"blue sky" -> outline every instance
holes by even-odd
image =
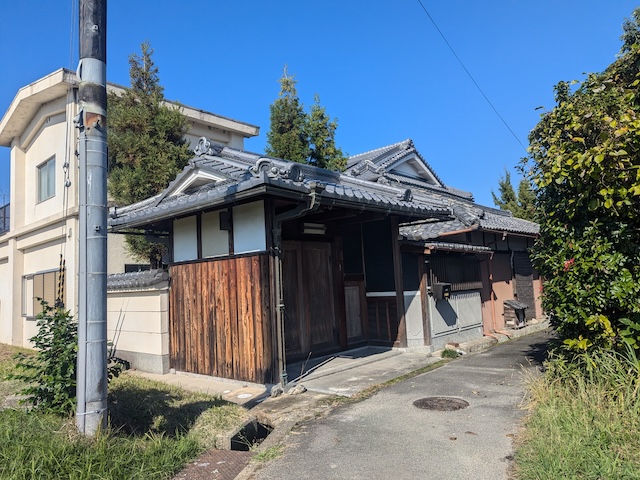
[[[339,119],[337,142],[347,154],[356,154],[410,138],[441,179],[448,185],[472,192],[479,203],[493,205],[490,193],[507,167],[511,172],[525,151],[478,91],[416,0],[378,1],[346,0],[250,0],[230,2],[191,0],[181,2],[161,0],[108,0],[108,80],[128,86],[128,55],[139,52],[142,41],[150,41],[167,99],[260,126],[260,137],[245,142],[245,149],[262,153],[269,127],[269,106],[277,96],[284,64],[298,81],[298,94],[307,107],[317,92],[329,115]],[[542,109],[553,107],[553,85],[562,80],[583,79],[585,72],[601,71],[615,59],[620,47],[621,24],[638,4],[628,0],[484,0],[421,0],[469,72],[523,145],[527,145],[527,133],[537,124]],[[77,38],[71,38],[71,27],[76,28],[77,19],[72,17],[72,1],[15,0],[3,3],[0,22],[0,115],[4,114],[19,88],[61,67],[77,68]],[[9,148],[0,147],[0,196],[9,192]]]

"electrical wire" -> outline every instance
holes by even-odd
[[[71,125],[71,119],[73,116],[73,106],[75,103],[73,95],[73,85],[68,82],[66,95],[65,116],[65,150],[63,168],[64,174],[63,193],[63,209],[62,230],[63,240],[60,246],[60,262],[59,267],[56,303],[60,306],[64,306],[65,286],[67,244],[69,240],[68,224],[69,202],[69,192],[71,185],[70,173],[71,167],[71,158],[70,145],[73,132]],[[71,8],[71,13],[69,33],[69,60],[68,66],[71,71],[72,69],[74,57],[73,48],[75,38],[77,19],[78,0],[70,0]]]
[[[453,48],[424,5],[421,0],[417,0],[420,5],[448,47],[473,83],[489,105],[511,134],[524,150],[527,152],[527,149],[490,100],[479,85]]]

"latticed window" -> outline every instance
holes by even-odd
[[[482,281],[479,261],[472,256],[465,256],[454,254],[446,254],[448,255],[436,256],[430,259],[432,283],[451,283],[451,287],[452,291],[458,291],[478,289],[482,289]]]

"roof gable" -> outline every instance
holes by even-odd
[[[353,156],[349,160],[346,172],[353,176],[358,176],[367,171],[382,175],[395,174],[421,181],[428,185],[440,187],[446,187],[431,167],[418,152],[410,138],[401,142]]]
[[[393,173],[424,181],[430,185],[443,186],[436,175],[432,170],[420,156],[417,152],[413,152],[402,157],[387,167],[386,172],[389,173]]]

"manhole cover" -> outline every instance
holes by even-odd
[[[463,399],[452,397],[427,397],[425,398],[419,399],[413,402],[413,405],[419,408],[424,409],[440,411],[453,411],[462,409],[468,407],[469,403]]]

